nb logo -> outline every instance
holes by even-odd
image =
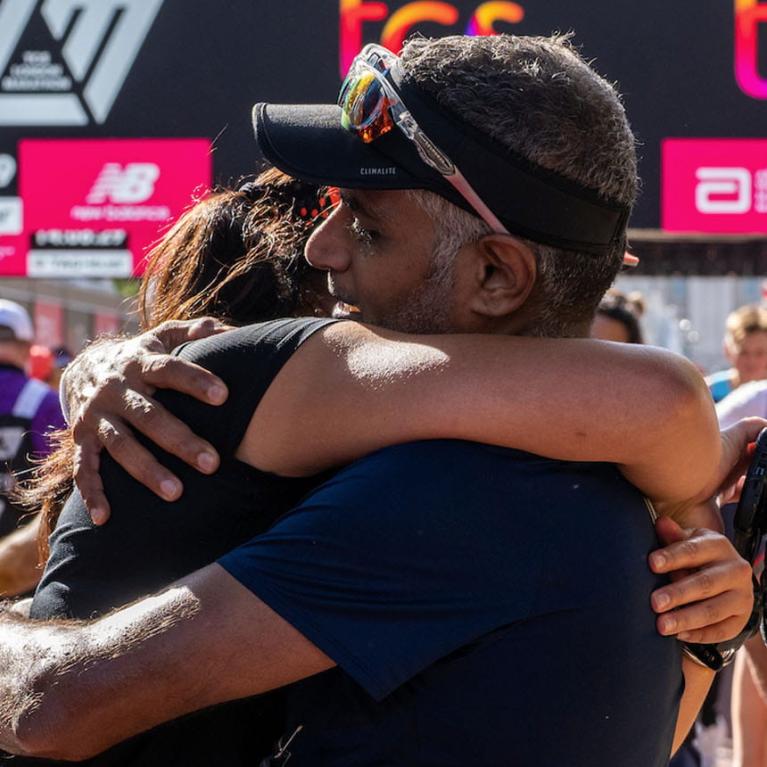
[[[158,165],[151,163],[130,163],[123,167],[118,163],[107,163],[102,170],[87,197],[87,203],[92,205],[110,202],[117,204],[137,204],[145,202],[153,195],[156,182],[160,174],[160,169]]]
[[[105,122],[164,0],[43,0],[39,13],[54,39],[62,43],[61,52],[69,73],[54,62],[50,51],[40,49],[37,43],[34,50],[23,50],[22,37],[33,16],[39,0],[0,0],[0,125],[87,125],[91,118],[98,123]],[[22,51],[22,62],[8,67],[17,48]],[[81,86],[82,98],[77,93]]]

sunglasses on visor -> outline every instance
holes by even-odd
[[[384,75],[400,62],[397,56],[379,45],[368,44],[354,60],[341,87],[338,103],[341,108],[343,127],[354,133],[365,143],[371,143],[396,127],[414,144],[422,161],[445,178],[466,201],[483,221],[496,233],[506,234],[510,233],[482,200],[450,158],[426,136],[396,91]]]
[[[495,233],[509,235],[509,231],[476,192],[457,166],[425,133],[408,109],[402,98],[385,75],[399,65],[399,57],[387,49],[375,44],[367,44],[353,61],[348,73],[341,87],[338,102],[342,112],[342,126],[367,144],[374,142],[394,129],[398,129],[415,147],[421,160],[428,166],[439,173],[463,198],[475,212]],[[638,258],[627,252],[624,257],[624,266],[636,266]]]

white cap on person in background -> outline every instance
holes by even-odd
[[[0,299],[0,340],[15,340],[27,342],[32,342],[34,335],[33,326],[29,315],[25,308],[17,303],[8,300]]]

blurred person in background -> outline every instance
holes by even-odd
[[[591,330],[591,337],[602,340],[639,344],[644,343],[640,322],[645,309],[644,300],[639,292],[633,292],[627,295],[616,289],[610,289],[599,304]]]
[[[731,699],[728,689],[726,699],[718,700],[720,712],[723,703],[730,704],[733,753],[733,767],[763,767],[767,762],[767,653],[760,637],[748,641],[738,654],[732,674]],[[743,384],[716,404],[716,411],[721,428],[726,428],[746,417],[764,417],[767,413],[767,380],[756,380]],[[761,568],[765,567],[762,554]]]
[[[30,377],[49,384],[53,368],[53,353],[47,346],[40,344],[31,345],[28,369]]]
[[[66,368],[74,357],[70,350],[65,346],[57,346],[52,351],[52,367],[47,382],[54,390],[58,391],[61,378]]]
[[[732,709],[733,767],[764,767],[767,763],[767,653],[760,636],[748,640],[735,661],[732,689]]]
[[[64,427],[64,422],[57,393],[44,383],[28,375],[34,331],[31,320],[26,310],[16,302],[0,299],[0,595],[14,596],[24,593],[35,587],[42,571],[38,569],[35,543],[40,518],[27,513],[12,499],[18,476],[30,470],[34,460],[45,457],[52,450],[48,432]],[[24,522],[30,523],[20,528]]]
[[[730,425],[743,418],[752,416],[763,417],[767,414],[767,380],[755,380],[742,385],[721,400],[716,405],[716,411],[720,424]]]
[[[767,378],[767,308],[749,305],[738,308],[727,317],[724,343],[724,353],[732,367],[712,374],[705,378],[714,401],[718,402],[746,383]]]

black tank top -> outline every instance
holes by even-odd
[[[78,491],[68,499],[51,539],[51,554],[31,608],[32,618],[92,618],[126,604],[208,564],[264,530],[325,478],[288,479],[262,472],[234,458],[254,410],[283,365],[306,339],[333,320],[289,319],[249,326],[182,346],[175,353],[218,374],[230,388],[227,403],[216,408],[173,391],[158,392],[157,399],[190,426],[194,432],[210,441],[221,454],[221,467],[213,476],[205,476],[144,440],[144,445],[183,481],[185,491],[179,502],[167,503],[135,481],[106,455],[102,453],[102,479],[113,512],[110,521],[99,529],[91,523]],[[223,705],[165,725],[116,746],[88,763],[96,767],[118,765],[206,765],[254,765],[267,752],[275,735],[280,735],[281,694],[276,693]]]

